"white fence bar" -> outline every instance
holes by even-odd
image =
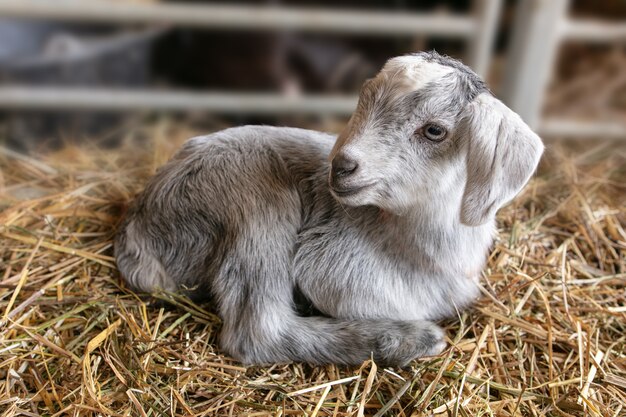
[[[546,119],[541,122],[538,127],[538,131],[540,135],[544,135],[550,137],[566,137],[570,139],[584,139],[588,138],[597,139],[626,139],[626,123],[603,121],[583,121],[563,119]]]
[[[585,20],[567,20],[563,26],[562,35],[563,40],[570,40],[586,42],[608,43],[613,42],[626,42],[626,23],[615,23]]]
[[[619,42],[626,43],[626,23],[601,22],[594,20],[568,19],[567,14],[570,0],[525,0],[519,2],[516,12],[516,19],[503,88],[502,95],[504,99],[527,123],[549,135],[566,135],[572,137],[588,137],[595,131],[597,136],[626,137],[626,129],[622,124],[606,122],[590,123],[563,120],[559,121],[541,122],[540,116],[542,108],[544,94],[553,71],[557,51],[563,41],[589,42],[602,44]]]
[[[18,87],[2,86],[0,90],[0,108],[9,108],[15,110],[108,110],[119,111],[126,110],[211,111],[221,113],[256,114],[339,114],[348,115],[355,109],[358,97],[348,96],[316,95],[290,96],[267,93],[228,93],[220,92],[204,93],[126,89],[122,90],[83,88],[35,87]]]
[[[517,6],[512,38],[510,45],[502,91],[503,100],[524,119],[531,127],[536,128],[539,124],[544,95],[553,70],[556,54],[559,44],[561,31],[565,21],[569,0],[525,0],[519,2]]]
[[[291,97],[276,94],[228,93],[217,92],[209,93],[199,93],[175,91],[133,90],[76,89],[41,87],[0,87],[0,108],[9,108],[15,110],[39,110],[106,111],[156,110],[167,111],[209,111],[225,114],[286,115],[337,115],[346,116],[352,113],[356,107],[357,97],[347,96],[310,95]],[[602,122],[549,119],[541,122],[537,129],[540,134],[551,137],[626,139],[626,124]]]
[[[356,34],[379,35],[413,35],[417,34],[467,38],[471,37],[477,28],[475,20],[470,17],[444,14],[420,14],[416,13],[321,9],[311,8],[290,8],[283,6],[269,6],[186,3],[134,3],[97,0],[0,0],[0,16],[4,17],[55,20],[70,20],[125,24],[132,23],[169,24],[180,26],[215,28],[222,28],[313,31]]]
[[[491,56],[502,6],[502,0],[474,0],[474,14],[478,24],[469,48],[467,56],[468,62],[475,72],[485,78],[488,76],[489,65],[491,61]]]

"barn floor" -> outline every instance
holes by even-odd
[[[43,157],[21,157],[0,150],[0,416],[34,415],[241,416],[333,415],[446,416],[626,416],[626,144],[608,142],[566,143],[552,142],[538,175],[514,202],[499,212],[500,235],[483,276],[483,298],[470,310],[446,324],[449,346],[440,356],[414,361],[408,369],[384,369],[369,361],[356,368],[292,364],[247,368],[221,354],[215,343],[220,321],[204,306],[164,294],[157,300],[131,293],[119,278],[112,256],[111,236],[128,201],[183,140],[192,134],[162,123],[144,134],[157,138],[149,146],[129,138],[120,150],[72,147]]]

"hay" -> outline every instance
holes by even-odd
[[[492,252],[483,278],[484,296],[473,308],[446,324],[450,347],[441,356],[414,361],[408,369],[381,369],[369,361],[357,368],[287,364],[264,367],[244,367],[220,353],[215,343],[220,321],[205,307],[164,294],[154,299],[130,292],[120,280],[112,259],[111,236],[129,199],[181,141],[168,139],[192,136],[161,125],[147,133],[157,138],[147,150],[131,140],[121,150],[107,151],[74,147],[36,160],[0,151],[0,321],[0,405],[1,415],[274,416],[454,415],[465,416],[622,416],[626,414],[626,146],[607,143],[570,147],[567,152],[553,148],[540,172],[518,199],[499,213],[500,236]]]

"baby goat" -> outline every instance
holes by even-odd
[[[438,353],[445,345],[442,331],[433,321],[453,315],[478,295],[478,279],[495,232],[495,211],[518,193],[535,170],[543,150],[542,142],[517,115],[495,98],[471,70],[455,60],[433,53],[421,53],[390,59],[378,75],[364,84],[356,110],[340,137],[301,129],[252,126],[234,128],[190,140],[149,182],[128,213],[115,241],[115,254],[120,271],[133,288],[149,292],[159,288],[212,299],[224,323],[220,338],[221,348],[245,364],[300,361],[316,364],[357,364],[371,357],[383,365],[404,365],[416,357]],[[319,313],[305,316],[299,309],[302,299]]]

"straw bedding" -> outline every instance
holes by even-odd
[[[220,323],[208,307],[163,293],[154,298],[129,292],[117,273],[112,255],[112,234],[129,200],[190,132],[176,131],[162,124],[144,134],[156,139],[145,142],[130,140],[119,150],[73,147],[40,158],[24,157],[0,150],[0,415],[273,416],[453,415],[464,416],[625,416],[626,408],[626,146],[604,142],[562,146],[553,142],[538,175],[518,198],[498,214],[500,234],[483,275],[483,296],[472,309],[445,323],[450,346],[441,356],[416,360],[407,369],[382,369],[370,361],[357,368],[288,364],[247,368],[223,355],[215,345]]]

